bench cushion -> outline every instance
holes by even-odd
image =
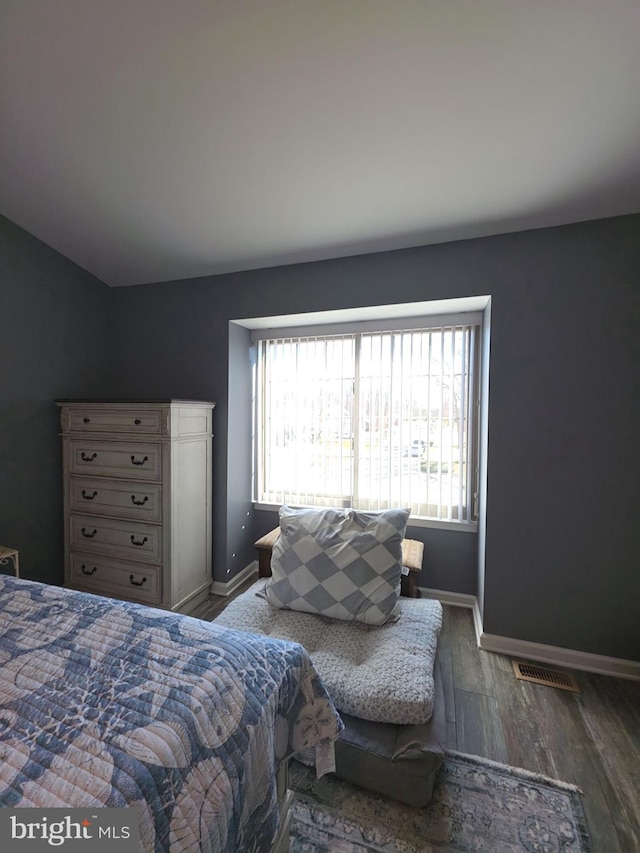
[[[399,599],[399,620],[379,626],[370,626],[355,622],[340,622],[315,615],[272,607],[263,596],[264,581],[259,581],[228,605],[216,619],[220,623],[241,630],[296,641],[304,646],[339,710],[364,720],[402,725],[424,724],[431,718],[434,699],[434,665],[438,639],[442,624],[442,608],[439,602],[429,599]]]

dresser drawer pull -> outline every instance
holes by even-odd
[[[96,566],[89,570],[87,569],[85,564],[81,564],[81,570],[84,575],[90,576],[94,574],[97,570]]]
[[[86,500],[92,500],[97,496],[98,492],[94,490],[92,494],[88,494],[83,488],[81,492],[83,498]]]
[[[145,497],[141,500],[137,500],[135,495],[131,495],[131,500],[133,504],[137,506],[141,506],[145,504],[149,499],[149,497],[147,496],[143,496]]]
[[[134,579],[134,575],[132,573],[130,576],[130,583],[135,586],[142,586],[147,580],[146,576],[141,579],[143,580],[139,581],[135,581]]]
[[[86,417],[84,417],[83,420],[84,423],[86,424],[90,423],[90,418]]]
[[[134,424],[136,425],[140,425],[141,424],[141,420],[137,418],[134,420]]]
[[[97,533],[97,529],[92,529],[94,530],[90,533],[86,532],[86,528],[84,526],[81,530],[82,535],[86,538],[93,538]]]
[[[148,541],[148,537],[144,536],[142,541],[136,541],[134,536],[133,533],[130,537],[132,544],[136,546],[141,547]]]
[[[94,461],[97,457],[97,453],[95,452],[90,456],[86,455],[84,451],[82,451],[81,455],[81,459],[86,462],[90,462]]]
[[[144,464],[148,461],[148,456],[144,456],[144,458],[140,461],[135,460],[135,455],[130,456],[132,464],[133,464],[137,466],[140,466]]]

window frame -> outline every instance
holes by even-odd
[[[479,449],[481,422],[481,370],[484,312],[474,305],[472,309],[443,313],[428,313],[397,317],[385,317],[351,322],[296,324],[277,326],[264,325],[251,331],[251,338],[254,349],[253,406],[253,420],[252,429],[253,447],[252,498],[255,509],[277,510],[282,503],[258,500],[258,482],[261,460],[259,413],[259,385],[257,347],[259,341],[282,338],[286,340],[299,337],[320,337],[335,335],[358,335],[369,332],[395,332],[449,328],[459,326],[474,326],[473,346],[470,352],[469,379],[472,386],[469,416],[472,421],[468,430],[468,443],[466,463],[468,471],[467,482],[468,495],[466,504],[471,514],[470,519],[438,518],[411,515],[409,523],[413,526],[473,532],[478,531],[479,507]]]

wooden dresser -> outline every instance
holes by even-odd
[[[212,426],[213,403],[176,400],[135,402],[56,401],[61,408],[65,527],[65,586],[187,613],[208,597],[211,583],[211,548]]]

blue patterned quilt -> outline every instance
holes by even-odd
[[[343,726],[302,645],[231,630],[215,624],[138,605],[0,575],[0,806],[67,807],[131,806],[139,811],[142,848],[146,851],[267,851],[278,829],[278,816],[275,775],[281,761],[295,752],[336,737]]]

